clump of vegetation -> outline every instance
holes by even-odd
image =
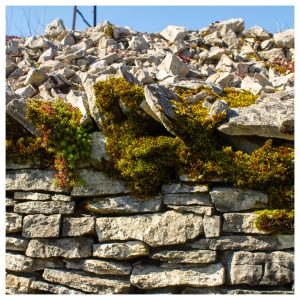
[[[104,32],[105,36],[108,38],[114,38],[113,30],[113,26],[109,24],[109,25],[106,26]]]
[[[294,73],[295,71],[294,61],[293,60],[289,60],[282,58],[278,58],[270,62],[266,62],[265,65],[267,68],[271,68],[275,70],[277,72],[283,75],[286,74],[290,73]]]
[[[271,233],[289,234],[294,233],[294,210],[289,211],[287,210],[281,209],[283,210],[276,209],[278,210],[264,210],[260,211],[256,214],[258,214],[255,224],[258,229]]]
[[[90,135],[87,128],[80,125],[80,120],[82,116],[78,108],[75,108],[61,99],[54,101],[50,101],[29,99],[27,103],[27,119],[31,121],[37,128],[42,133],[42,137],[39,139],[40,145],[46,152],[53,156],[54,167],[58,172],[56,178],[58,184],[62,187],[72,187],[76,181],[75,169],[78,161],[88,158],[90,153],[91,145]]]
[[[224,88],[223,92],[222,94],[218,96],[218,98],[226,100],[227,103],[230,108],[237,107],[244,107],[249,106],[255,103],[259,96],[253,94],[249,91],[244,90],[240,89],[230,88]]]

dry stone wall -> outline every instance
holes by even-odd
[[[53,171],[30,169],[7,170],[6,261],[6,287],[9,294],[40,293],[63,294],[150,294],[156,293],[181,294],[242,294],[246,293],[263,294],[291,294],[294,277],[294,237],[290,235],[269,235],[265,232],[258,231],[254,225],[255,217],[254,210],[266,206],[268,200],[266,194],[251,190],[241,190],[220,182],[186,183],[180,182],[163,185],[160,195],[149,199],[140,199],[131,195],[125,183],[108,177],[103,173],[90,169],[82,169],[81,173],[85,180],[84,186],[75,186],[72,191],[63,191],[53,185]],[[97,186],[95,178],[101,178]]]

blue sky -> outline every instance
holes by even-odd
[[[187,27],[189,29],[199,29],[206,26],[215,21],[242,17],[245,21],[246,28],[258,25],[273,33],[291,28],[294,28],[294,10],[293,6],[97,6],[97,23],[103,20],[107,19],[115,25],[128,26],[138,31],[145,32],[159,32],[168,25],[179,25]],[[72,24],[73,6],[6,6],[6,35],[28,36],[36,34],[42,34],[46,25],[56,18],[63,19],[66,27],[71,28]],[[78,8],[83,14],[86,19],[92,24],[92,6],[78,6]],[[83,30],[86,26],[79,15],[77,15],[76,24],[76,29]]]

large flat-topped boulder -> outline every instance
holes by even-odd
[[[256,103],[250,106],[241,108],[233,108],[228,111],[229,122],[225,123],[218,127],[218,130],[226,134],[231,135],[261,136],[264,137],[277,138],[289,140],[294,140],[294,91],[285,91],[272,94],[256,101]]]
[[[71,195],[75,197],[87,197],[108,195],[128,193],[130,191],[128,187],[122,181],[109,177],[103,173],[92,170],[84,169],[79,172],[79,176],[82,181],[83,179],[83,184],[78,184],[72,189]]]
[[[140,215],[125,217],[108,217],[98,218],[96,221],[96,229],[99,241],[128,240],[134,240],[132,239],[143,241],[149,245],[154,247],[157,246],[178,244],[182,244],[189,240],[194,238],[203,233],[202,217],[191,213],[184,214],[174,211],[168,211],[163,213]]]
[[[49,170],[23,169],[25,170],[21,170],[11,171],[7,171],[6,176],[6,191],[37,191],[58,192],[65,192],[68,190],[58,186],[54,184],[56,171]]]

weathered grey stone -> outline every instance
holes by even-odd
[[[218,85],[222,88],[229,87],[231,87],[235,78],[234,74],[233,74],[229,72],[222,72],[218,73],[215,73],[208,77],[206,81],[206,83],[210,83]]]
[[[182,193],[180,194],[165,194],[163,198],[163,201],[165,205],[198,205],[209,206],[213,206],[210,200],[210,197],[208,193],[191,193],[193,194],[185,193],[187,194]]]
[[[63,46],[71,46],[75,44],[75,41],[73,36],[69,31],[61,41],[60,44]]]
[[[228,105],[226,101],[224,100],[216,100],[213,104],[211,108],[210,107],[209,116],[211,118],[221,113],[225,113],[227,116],[228,106]]]
[[[203,219],[203,223],[204,229],[205,237],[209,238],[210,237],[217,237],[221,235],[221,217],[219,216],[211,216],[205,215]]]
[[[231,135],[253,135],[267,137],[278,138],[290,140],[294,140],[294,100],[293,91],[287,91],[283,92],[278,92],[270,95],[250,106],[242,108],[236,108],[230,109],[228,115],[230,120],[217,128],[222,132]]]
[[[24,82],[24,85],[31,85],[36,86],[36,87],[40,85],[45,81],[47,77],[46,73],[40,70],[35,68],[31,68],[28,73],[26,78]]]
[[[65,56],[64,59],[69,63],[71,63],[72,60],[83,58],[86,54],[86,49],[84,48],[82,49],[80,49]]]
[[[257,95],[262,91],[263,87],[260,83],[256,81],[252,78],[248,76],[244,78],[241,83],[241,88],[245,90],[249,91],[255,95]]]
[[[6,172],[6,191],[33,191],[56,192],[62,192],[66,191],[65,189],[55,185],[54,182],[54,176],[56,173],[55,171],[28,169],[25,170],[9,171]]]
[[[34,215],[28,215],[24,217],[23,222],[23,227],[22,236],[30,238],[35,238],[39,237],[43,238],[48,237],[59,237],[61,219],[61,215],[54,215],[46,216],[42,214],[36,214]]]
[[[24,87],[23,87],[16,90],[15,89],[15,93],[19,96],[23,98],[30,98],[37,94],[37,90],[31,85],[29,85]],[[14,100],[11,102],[15,101],[17,100]]]
[[[260,40],[260,41],[264,41],[269,39],[271,38],[271,34],[261,27],[257,25],[253,26],[255,27],[250,28],[250,29],[243,32],[244,36],[248,38],[256,38]]]
[[[27,248],[29,240],[25,238],[21,237],[6,237],[6,249],[8,250],[21,251],[25,252],[25,251]]]
[[[148,199],[142,199],[132,196],[121,196],[119,197],[92,198],[94,199],[89,200],[84,203],[84,207],[87,211],[103,214],[112,214],[110,213],[117,214],[129,213],[144,212],[154,212],[159,211],[161,207],[162,199],[160,196]]]
[[[49,42],[45,37],[41,36],[32,36],[27,39],[26,40],[24,46],[34,50],[39,49],[44,49],[49,48]]]
[[[283,32],[279,32],[274,34],[274,40],[277,46],[277,47],[284,48],[294,48],[294,29],[290,29]]]
[[[20,254],[8,253],[6,253],[6,270],[10,271],[19,272],[32,272],[40,270],[44,270],[42,269],[47,268],[63,267],[64,263],[62,261],[55,259],[33,259]]]
[[[131,190],[129,190],[122,181],[109,177],[103,173],[91,170],[84,169],[79,172],[79,177],[86,183],[83,185],[75,185],[72,191],[71,195],[75,197],[102,196],[106,195],[119,194],[127,193]]]
[[[216,252],[211,250],[195,250],[183,251],[167,250],[164,250],[153,253],[149,257],[155,260],[166,261],[174,263],[190,263],[205,264],[212,263],[216,261]]]
[[[280,265],[284,267],[289,269],[294,270],[294,254],[292,253],[280,251],[276,251],[271,253],[269,258],[272,262]]]
[[[144,256],[149,254],[149,250],[147,245],[145,243],[138,241],[126,241],[128,242],[108,243],[94,244],[93,249],[93,256],[104,258],[110,258],[120,260],[126,260],[134,258],[141,256]]]
[[[75,91],[72,89],[71,89],[66,98],[67,102],[71,104],[74,107],[78,108],[80,111],[82,115],[80,122],[80,124],[85,125],[91,122],[90,116],[88,114],[88,105],[87,98],[85,94],[85,93],[79,91]]]
[[[46,25],[45,32],[45,33],[51,37],[57,37],[63,32],[66,30],[64,24],[63,20],[59,19],[55,19],[55,20],[51,22],[52,23]]]
[[[172,124],[172,120],[175,116],[174,110],[175,106],[171,103],[171,99],[176,101],[179,100],[177,95],[168,89],[164,86],[155,84],[149,84],[151,85],[146,85],[144,89],[145,99],[144,104],[142,101],[141,107],[144,111],[156,120],[164,125],[166,129],[172,133],[174,132],[174,125]]]
[[[12,207],[13,209],[14,205],[18,203],[19,202],[13,199],[9,198],[6,197],[5,204],[6,208],[11,207]]]
[[[189,67],[176,56],[169,52],[168,52],[165,58],[162,62],[158,67],[159,70],[173,75],[174,76],[178,75],[179,76],[184,77],[188,74],[189,70]]]
[[[9,294],[15,295],[16,294],[27,294],[31,292],[32,290],[30,287],[32,280],[32,278],[25,277],[13,275],[14,274],[6,274],[6,293]]]
[[[126,240],[135,239],[143,241],[153,247],[165,245],[180,244],[184,243],[188,240],[196,237],[203,232],[202,217],[191,213],[183,214],[173,211],[168,211],[164,213],[150,214],[140,216],[118,217],[108,217],[98,218],[96,221],[96,229],[99,241],[122,240]]]
[[[22,216],[18,214],[14,213],[6,213],[6,233],[22,232]]]
[[[263,289],[261,286],[259,290],[255,287],[251,288],[251,285],[247,288],[237,288],[233,287],[229,287],[223,288],[219,287],[209,288],[192,288],[190,287],[184,288],[184,290],[180,293],[185,294],[202,294],[219,295],[223,294],[234,295],[240,294],[247,295],[283,295],[294,294],[294,292],[282,287],[276,288],[275,287],[270,289],[268,286]]]
[[[66,268],[73,269],[77,269],[97,274],[104,275],[129,275],[131,271],[131,267],[130,263],[126,262],[118,262],[110,261],[95,259],[84,259],[80,260],[65,260],[66,264]]]
[[[206,31],[208,35],[209,34],[210,34],[217,31],[221,33],[223,36],[227,31],[231,30],[236,33],[239,33],[243,31],[244,29],[244,20],[240,18],[238,19],[231,19],[223,21],[217,22],[212,23],[208,28]]]
[[[28,131],[37,136],[41,135],[40,134],[34,125],[26,119],[26,100],[24,99],[15,99],[11,101],[6,105],[6,113],[8,114],[17,121],[25,127]],[[30,98],[32,95],[29,96],[25,95],[20,95],[25,98]]]
[[[226,187],[214,187],[210,192],[211,198],[213,203],[218,211],[223,212],[232,212],[253,209],[265,208],[268,202],[268,198],[266,194],[258,191],[252,190],[244,190],[236,188]]]
[[[214,208],[212,207],[202,206],[192,205],[194,206],[178,205],[167,205],[167,207],[180,212],[190,212],[202,215],[212,215],[214,211]]]
[[[129,48],[135,51],[139,51],[146,50],[150,48],[150,44],[141,36],[134,36],[129,42]]]
[[[40,193],[30,192],[15,192],[14,195],[14,199],[21,200],[35,200],[40,201],[45,200],[49,200],[51,199],[51,195],[49,194]]]
[[[170,194],[189,193],[205,193],[209,191],[208,186],[206,185],[189,185],[181,183],[173,183],[175,184],[162,185],[162,193],[166,194]]]
[[[64,201],[29,201],[27,202],[19,203],[14,206],[14,212],[18,213],[33,214],[70,214],[74,213],[75,206],[75,202],[73,201],[66,202]]]
[[[43,278],[48,281],[53,282],[59,283],[63,282],[64,285],[90,293],[97,294],[115,294],[128,293],[130,286],[130,282],[126,280],[101,278],[100,276],[95,277],[83,272],[76,271],[58,270],[45,269],[43,274]]]
[[[160,35],[171,43],[174,43],[175,41],[179,42],[181,41],[187,36],[188,32],[186,28],[184,27],[173,25],[168,25],[164,30],[160,32]]]
[[[269,232],[265,232],[256,228],[255,223],[257,216],[256,214],[252,213],[226,213],[222,215],[224,219],[223,226],[223,231],[225,232],[246,233],[253,233],[266,234]]]
[[[70,201],[72,200],[71,196],[58,194],[54,194],[56,195],[51,195],[51,200],[56,201]]]
[[[75,236],[90,235],[94,235],[95,233],[95,221],[94,217],[81,217],[75,218],[67,217],[69,218],[64,218],[63,221],[62,236]]]
[[[104,134],[100,132],[94,132],[91,134],[92,146],[90,157],[93,160],[98,163],[102,163],[104,159],[105,160],[109,160],[109,157],[106,151],[106,138]]]
[[[43,53],[39,58],[38,62],[42,62],[41,63],[51,60],[52,60],[57,53],[57,52],[54,48],[50,47],[50,48],[43,52]]]
[[[54,257],[77,258],[82,258],[91,256],[92,254],[93,239],[86,237],[79,237],[75,238],[71,238],[51,239],[31,239],[29,243],[26,251],[26,255],[30,257],[40,257],[44,258],[49,257]]]
[[[178,267],[174,269],[167,269],[155,266],[141,265],[134,266],[130,279],[131,283],[141,289],[150,289],[163,287],[168,286],[175,286],[182,285],[196,287],[218,286],[223,284],[225,279],[224,276],[224,267],[220,264],[213,264],[203,267]]]
[[[204,238],[187,244],[193,248],[197,249],[226,250],[245,250],[249,251],[272,250],[276,250],[289,249],[294,247],[294,235],[285,235],[263,236],[245,236],[234,235],[230,236],[224,236],[217,238]]]
[[[85,294],[85,293],[59,285],[54,285],[46,282],[34,280],[34,281],[31,282],[30,287],[32,290],[37,291],[35,290],[48,292],[52,294],[65,294],[69,295],[80,294]]]

